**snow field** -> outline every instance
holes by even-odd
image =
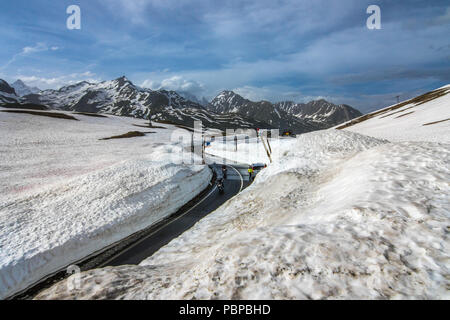
[[[170,137],[173,128],[169,126],[165,129],[154,129],[137,127],[133,124],[146,125],[143,120],[110,116],[103,118],[73,115],[81,121],[75,121],[20,114],[0,113],[0,133],[2,138],[0,148],[0,298],[4,298],[25,288],[47,275],[157,222],[176,211],[205,188],[210,181],[212,175],[207,166],[174,164],[183,147],[171,144]],[[99,139],[122,134],[130,131],[155,132],[144,137],[103,141]]]
[[[446,94],[423,104],[417,104],[410,103],[396,110],[383,113],[372,118],[344,129],[346,130],[392,141],[418,141],[441,142],[450,143],[450,84],[439,89],[447,89]]]
[[[449,221],[450,144],[415,142],[394,143],[345,131],[327,130],[302,135],[280,147],[281,158],[259,174],[252,185],[138,266],[126,266],[87,271],[81,275],[82,288],[66,291],[67,281],[58,284],[40,294],[41,299],[67,298],[168,299],[420,299],[448,299],[448,262],[449,242],[447,237]]]

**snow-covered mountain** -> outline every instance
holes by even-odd
[[[31,87],[26,85],[22,80],[19,79],[10,85],[14,88],[17,95],[21,97],[29,94],[33,94],[38,93],[41,91],[39,88],[35,87]]]
[[[325,123],[331,126],[345,122],[362,115],[362,113],[350,106],[344,104],[336,105],[323,99],[322,99],[304,103],[296,103],[291,101],[276,103],[275,106],[298,118],[305,119]]]
[[[301,119],[293,116],[284,111],[267,101],[254,102],[244,98],[232,91],[223,91],[211,101],[206,108],[211,111],[222,114],[236,114],[257,120],[264,123],[267,123],[276,128],[283,129],[290,129],[297,133],[303,133],[323,129],[327,127],[320,123],[314,123],[306,119]]]
[[[251,103],[251,101],[243,98],[243,97],[237,94],[232,91],[223,91],[213,99],[208,106],[209,109],[215,112],[220,113],[238,113],[245,104]]]
[[[314,130],[327,128],[352,119],[362,115],[358,110],[346,105],[335,105],[324,100],[312,101],[306,104],[290,102],[282,102],[274,104],[267,101],[253,102],[231,91],[223,91],[216,97],[211,102],[207,107],[210,110],[219,113],[236,113],[257,119],[264,122],[270,123],[279,128],[290,128],[298,132],[312,131],[309,128],[315,128]]]
[[[123,77],[110,81],[106,81],[98,83],[90,83],[85,81],[75,84],[63,87],[57,90],[45,90],[37,94],[27,95],[24,98],[31,102],[43,104],[55,109],[69,110],[82,112],[105,113],[126,116],[132,116],[140,118],[146,118],[149,116],[151,109],[171,106],[177,108],[184,106],[187,107],[195,107],[195,104],[191,104],[174,92],[160,91],[154,91],[147,89],[143,89],[135,85],[125,77]]]
[[[337,129],[342,129],[393,141],[420,141],[443,142],[450,143],[450,84],[443,87],[406,101],[388,107],[354,119],[337,127]]]
[[[201,120],[206,127],[221,129],[242,127],[246,128],[263,127],[273,128],[270,125],[241,116],[231,116],[218,114],[208,111],[200,104],[187,99],[174,91],[145,89],[135,85],[124,76],[114,80],[97,83],[81,82],[76,84],[63,87],[58,90],[44,90],[37,94],[32,94],[22,97],[27,103],[42,104],[54,109],[82,112],[103,113],[140,118],[191,126],[195,120]]]
[[[148,89],[141,88],[135,85],[124,76],[114,80],[97,83],[90,83],[85,81],[75,84],[63,87],[57,90],[46,90],[42,91],[38,94],[33,94],[23,97],[27,100],[34,103],[39,103],[58,109],[85,112],[104,113],[141,118],[148,118],[150,114],[155,114],[158,110],[166,108],[202,108],[198,104],[188,100],[173,91],[160,90],[156,91]]]
[[[4,104],[29,104],[46,106],[52,109],[81,112],[102,113],[162,121],[191,126],[195,120],[202,120],[205,126],[220,129],[241,127],[246,128],[269,128],[290,129],[296,133],[303,133],[328,128],[361,115],[357,110],[347,106],[336,106],[325,101],[313,102],[301,107],[297,104],[287,102],[274,105],[268,101],[252,102],[231,91],[224,91],[215,98],[208,104],[203,98],[201,102],[191,95],[164,90],[153,90],[136,86],[124,76],[114,80],[95,83],[90,83],[85,81],[63,87],[57,90],[43,90],[27,87],[20,79],[14,83],[15,89],[4,82],[4,92],[0,101]]]

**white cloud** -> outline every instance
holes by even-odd
[[[0,69],[4,69],[16,61],[18,57],[24,57],[38,52],[42,52],[49,51],[49,50],[54,51],[59,50],[59,47],[55,46],[53,46],[49,48],[46,44],[42,42],[38,42],[33,46],[27,46],[23,48],[20,52],[16,54],[4,65],[0,67]]]
[[[26,75],[18,75],[14,78],[20,79],[25,83],[30,86],[35,86],[43,90],[46,89],[57,89],[63,86],[72,84],[77,83],[81,81],[86,81],[95,83],[100,81],[93,72],[88,71],[83,73],[73,73],[68,75],[52,77],[41,77],[33,75],[32,76]]]
[[[284,92],[285,88],[282,89],[273,87],[264,87],[246,86],[235,88],[231,90],[243,97],[252,101],[258,101],[262,100],[275,101],[279,100],[292,99],[294,94],[289,95]],[[282,96],[285,99],[281,99]]]
[[[181,76],[175,75],[171,77],[164,79],[160,81],[150,80],[145,80],[141,86],[155,90],[163,89],[190,93],[194,95],[200,95],[204,90],[204,85],[199,82],[192,80],[186,80]]]
[[[360,0],[347,0],[344,6],[341,1],[319,0],[281,0],[277,1],[267,0],[251,0],[243,1],[238,0],[231,1],[232,5],[221,7],[220,10],[211,10],[203,15],[204,20],[215,34],[221,37],[226,37],[235,38],[247,34],[257,34],[264,33],[273,41],[274,37],[278,39],[284,38],[288,43],[294,40],[301,41],[298,36],[308,35],[312,32],[327,30],[331,32],[336,30],[340,24],[341,26],[357,9],[357,4],[363,2]]]
[[[181,9],[185,5],[197,6],[202,4],[202,0],[195,0],[197,1],[189,0],[131,0],[102,0],[108,7],[112,6],[115,13],[119,15],[128,17],[131,22],[136,23],[141,23],[145,22],[146,18],[146,9],[151,6],[154,9]]]
[[[113,13],[120,16],[125,18],[129,21],[134,24],[146,24],[147,21],[145,13],[145,10],[148,5],[155,1],[147,0],[131,0],[133,1],[127,0],[103,0],[106,7],[110,8]]]
[[[57,46],[52,46],[50,47],[46,44],[42,42],[40,42],[33,46],[27,46],[23,48],[21,53],[19,54],[23,56],[24,56],[38,52],[42,52],[52,50],[50,51],[55,51],[59,50],[59,47]]]
[[[44,43],[38,43],[34,46],[28,46],[23,48],[21,54],[22,55],[26,55],[31,54],[37,52],[46,51],[48,50],[48,46]]]

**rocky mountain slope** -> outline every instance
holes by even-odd
[[[27,95],[23,97],[28,102],[50,106],[51,108],[81,112],[100,113],[105,113],[123,116],[130,116],[138,118],[151,119],[158,122],[166,122],[191,126],[195,120],[201,120],[206,127],[221,129],[242,127],[251,128],[258,126],[265,127],[267,124],[242,117],[233,117],[216,114],[208,111],[200,104],[186,99],[174,91],[160,90],[156,91],[139,87],[135,85],[124,76],[115,80],[96,83],[81,82],[76,84],[64,87],[58,90],[46,90],[36,94]]]
[[[345,122],[362,115],[362,113],[350,106],[344,104],[336,105],[323,99],[322,99],[304,103],[296,103],[291,101],[276,103],[275,107],[285,111],[290,114],[302,119],[308,119],[317,122],[325,123],[328,125],[333,126]]]
[[[211,102],[207,107],[210,110],[219,113],[236,113],[257,119],[264,122],[269,123],[279,128],[290,128],[298,132],[311,131],[310,128],[320,129],[327,128],[352,119],[362,115],[358,110],[346,105],[336,105],[324,100],[312,101],[306,104],[287,101],[274,104],[267,101],[253,102],[240,96],[232,91],[223,91],[216,97]]]
[[[232,128],[269,128],[290,129],[296,133],[302,133],[327,128],[354,118],[361,114],[350,106],[337,106],[325,101],[313,102],[302,107],[298,104],[286,102],[275,105],[267,101],[253,102],[242,97],[231,91],[224,91],[215,98],[208,104],[195,102],[174,91],[145,89],[135,85],[124,76],[114,80],[97,83],[90,83],[85,81],[63,87],[57,90],[49,90],[37,91],[40,89],[27,87],[20,79],[14,83],[16,90],[3,81],[0,93],[0,103],[9,104],[20,103],[47,106],[52,109],[71,111],[97,113],[103,113],[140,118],[191,126],[195,120],[201,120],[206,127],[221,129]]]
[[[3,104],[13,103],[17,103],[19,98],[16,94],[15,90],[5,81],[1,79],[0,80],[0,103]]]

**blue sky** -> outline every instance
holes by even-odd
[[[188,92],[200,97],[212,98],[222,90],[232,90],[252,100],[268,100],[274,102],[284,100],[305,101],[322,98],[338,103],[347,103],[365,112],[392,104],[398,94],[405,99],[426,91],[450,83],[450,5],[447,1],[303,0],[206,1],[194,0],[100,0],[79,1],[51,0],[16,0],[0,2],[0,77],[10,82],[20,78],[26,83],[43,89],[54,88],[81,80],[97,81],[108,80],[124,75],[136,84],[154,89],[163,88]],[[66,8],[73,3],[81,7],[81,30],[67,30],[66,25]],[[376,3],[381,9],[382,30],[370,30],[366,27],[367,7]]]

